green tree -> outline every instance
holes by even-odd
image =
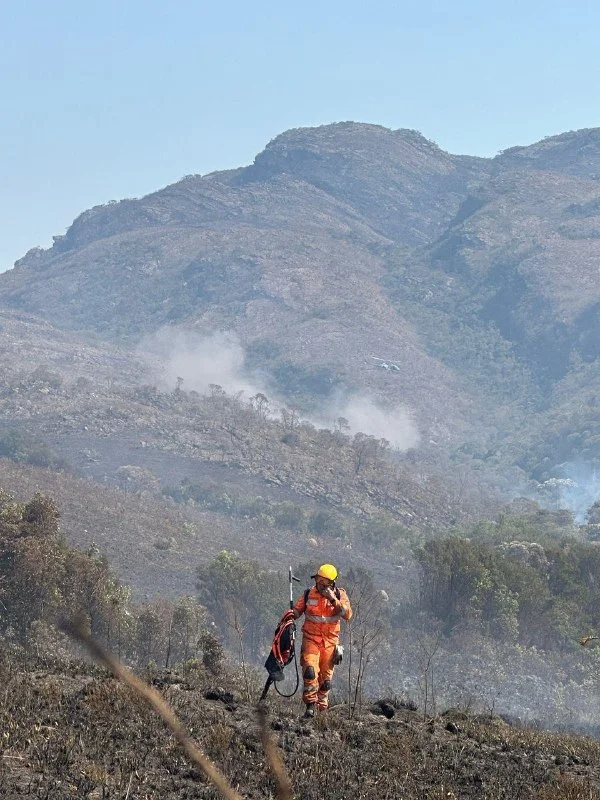
[[[30,626],[36,621],[55,623],[60,616],[86,615],[93,635],[106,641],[109,617],[115,612],[110,599],[120,594],[124,603],[126,593],[110,572],[106,559],[100,558],[96,552],[86,553],[68,546],[60,534],[58,509],[53,499],[38,493],[27,503],[16,503],[6,492],[0,492],[0,619],[4,628],[11,627],[21,640],[25,640]]]
[[[344,521],[340,515],[333,511],[328,509],[319,509],[311,515],[309,522],[309,530],[316,535],[328,537],[343,536],[345,532],[345,528]]]
[[[166,659],[166,667],[171,663],[181,663],[185,664],[188,660],[197,656],[199,650],[201,633],[206,621],[206,610],[193,597],[181,597],[174,606],[169,623],[168,652]]]
[[[226,641],[232,646],[242,645],[252,660],[257,660],[272,636],[273,630],[285,606],[286,588],[285,579],[282,573],[270,570],[256,562],[244,559],[237,553],[222,551],[213,561],[198,568],[197,575],[198,600],[210,611],[217,627]]]
[[[290,502],[284,502],[275,505],[273,509],[273,515],[275,522],[278,527],[285,528],[298,532],[303,532],[306,528],[306,512],[299,506]]]
[[[398,520],[388,511],[382,511],[363,523],[359,528],[359,536],[365,541],[379,548],[388,550],[403,541],[408,541],[409,537],[409,531],[407,527]]]
[[[596,500],[588,510],[586,514],[586,520],[589,525],[593,525],[600,524],[600,500]]]

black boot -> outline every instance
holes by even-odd
[[[304,714],[304,718],[313,718],[315,715],[315,705],[316,704],[312,703],[306,705],[306,709]]]

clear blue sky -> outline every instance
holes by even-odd
[[[400,2],[370,0],[278,2],[175,0],[89,0],[31,0],[21,3],[0,1],[0,269],[6,269],[31,246],[49,246],[53,234],[61,234],[81,210],[110,200],[146,194],[185,175],[248,164],[270,139],[285,129],[348,119],[417,129],[448,151],[484,155],[571,129],[600,126],[600,3],[591,2],[453,0]]]

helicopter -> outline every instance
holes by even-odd
[[[395,361],[380,358],[376,357],[371,357],[371,359],[377,362],[374,366],[390,371],[400,372],[401,370],[399,364]]]

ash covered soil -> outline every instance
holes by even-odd
[[[600,741],[571,733],[555,733],[514,726],[495,716],[474,716],[455,709],[433,717],[392,699],[365,703],[352,719],[345,704],[334,705],[327,714],[304,721],[299,697],[285,701],[273,694],[268,700],[268,725],[291,777],[295,797],[310,800],[447,798],[538,798],[542,800],[600,798]],[[25,796],[39,798],[107,798],[135,800],[219,797],[218,793],[188,761],[159,718],[126,688],[100,668],[81,662],[27,662],[5,655],[0,662],[0,796],[8,800]],[[261,741],[255,704],[242,697],[242,675],[212,675],[199,668],[185,676],[172,671],[157,671],[147,676],[179,714],[200,747],[215,761],[244,798],[276,797]],[[250,694],[258,696],[257,682]]]

